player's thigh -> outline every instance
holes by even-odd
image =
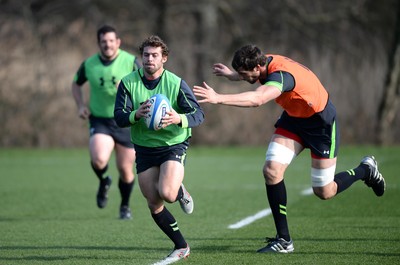
[[[299,153],[303,150],[303,146],[296,141],[290,138],[278,134],[274,134],[270,143],[267,150],[266,155],[265,163],[263,169],[265,180],[268,185],[278,184],[283,178],[286,169],[293,159]]]
[[[124,146],[120,144],[116,143],[115,146],[116,159],[117,167],[122,169],[125,168],[132,168],[135,161],[135,149],[133,148]]]
[[[108,161],[114,148],[115,143],[114,142],[113,138],[109,135],[101,133],[96,133],[91,136],[89,141],[89,145],[90,153],[92,161]]]
[[[270,144],[272,143],[276,143],[284,146],[294,152],[294,156],[298,155],[304,148],[299,142],[294,139],[278,134],[274,133],[272,136]]]
[[[334,158],[312,158],[312,168],[319,169],[324,169],[331,168],[332,166],[336,167],[337,158],[336,157]]]
[[[159,191],[163,198],[170,202],[174,202],[178,194],[179,189],[184,177],[184,166],[181,162],[172,160],[168,160],[162,164],[160,168]]]
[[[311,179],[313,189],[315,194],[322,199],[327,199],[331,198],[335,195],[337,190],[337,186],[334,180],[337,158],[323,159],[312,158]]]
[[[139,186],[143,195],[148,201],[149,202],[153,202],[153,203],[159,200],[158,190],[158,186],[159,174],[160,171],[158,167],[151,167],[144,171],[139,173],[138,176],[139,182]]]

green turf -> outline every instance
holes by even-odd
[[[256,254],[256,250],[264,245],[263,238],[275,235],[272,217],[268,216],[240,229],[227,229],[229,225],[268,207],[261,172],[265,152],[265,148],[208,148],[192,147],[188,153],[185,184],[195,200],[195,212],[191,215],[185,215],[177,204],[167,206],[177,219],[180,229],[193,249],[190,258],[177,264],[400,264],[400,172],[400,147],[379,148],[375,147],[343,147],[339,156],[337,170],[344,170],[356,166],[364,154],[375,154],[380,164],[380,169],[387,181],[387,190],[383,198],[378,198],[361,182],[356,183],[348,190],[332,200],[322,201],[313,195],[305,196],[300,192],[310,187],[309,171],[310,160],[307,151],[295,160],[287,172],[285,181],[288,191],[288,220],[296,251],[288,255]],[[135,187],[131,201],[134,219],[130,221],[117,220],[119,201],[114,160],[110,166],[110,173],[114,178],[108,206],[101,210],[97,209],[95,201],[97,181],[90,168],[87,150],[4,150],[0,151],[0,264],[151,264],[166,256],[173,246],[153,222],[139,188]]]

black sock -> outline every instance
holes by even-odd
[[[361,164],[356,168],[342,172],[336,174],[334,178],[334,180],[337,184],[337,194],[345,190],[349,187],[356,181],[363,179],[369,174],[369,168],[367,165]]]
[[[125,206],[129,206],[129,201],[132,190],[134,185],[134,181],[133,181],[130,183],[126,183],[119,179],[119,183],[118,184],[121,196],[121,202],[120,207]]]
[[[177,201],[183,197],[183,190],[181,185],[180,188],[179,188],[177,197],[175,201]]]
[[[363,180],[369,176],[371,172],[371,170],[369,166],[365,164],[361,164],[355,169],[353,170],[359,169],[355,172],[355,176],[359,179],[361,179]]]
[[[96,169],[91,161],[92,170],[93,169],[96,175],[100,181],[103,180],[103,176],[105,172],[106,172],[108,168],[108,164],[102,169]]]
[[[178,227],[177,223],[175,219],[172,215],[167,209],[165,206],[164,208],[160,213],[156,214],[152,214],[153,219],[163,232],[173,241],[175,245],[175,249],[186,248],[187,244],[182,235]]]
[[[277,232],[278,237],[285,239],[286,241],[290,241],[290,237],[289,230],[287,222],[287,213],[286,209],[287,199],[287,195],[285,185],[283,179],[280,183],[273,185],[266,185],[267,195],[270,206],[273,216]]]

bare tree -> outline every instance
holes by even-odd
[[[386,80],[384,86],[384,94],[379,107],[378,112],[378,142],[383,145],[389,144],[393,141],[393,137],[391,134],[392,131],[391,126],[396,116],[399,103],[400,99],[400,3],[397,8],[397,18],[396,25],[394,33],[394,44],[392,49],[389,54],[389,65]]]

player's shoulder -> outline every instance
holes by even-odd
[[[271,64],[281,64],[288,61],[289,60],[291,60],[285,56],[276,54],[266,54],[267,60],[268,58],[268,63]]]
[[[137,80],[141,80],[141,74],[139,72],[140,69],[138,69],[133,71],[132,71],[124,76],[124,77],[120,80],[124,82]]]
[[[295,62],[291,59],[285,56],[276,54],[269,54],[267,55],[268,61],[268,71],[270,74],[276,72],[280,74],[282,73],[280,72],[290,72],[290,71],[292,67],[291,67],[294,63]]]
[[[179,82],[183,79],[176,74],[166,69],[164,69],[163,77],[164,75],[167,79],[172,80]]]
[[[83,63],[87,66],[87,65],[91,65],[101,63],[100,56],[100,55],[101,54],[97,53],[95,54],[94,54],[87,58]]]

